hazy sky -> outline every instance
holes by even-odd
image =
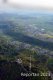
[[[20,9],[18,8],[25,9],[42,9],[53,10],[53,0],[7,0],[7,2],[6,3],[2,2],[5,0],[0,0],[0,9],[11,8],[15,8]]]

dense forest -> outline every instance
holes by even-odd
[[[51,20],[53,20],[52,16],[50,15],[46,15],[48,16],[41,14],[36,14],[36,16],[32,16],[31,18],[31,15],[27,16],[20,15],[14,14],[0,14],[0,80],[52,80],[53,78],[53,27],[52,27],[53,25]],[[25,75],[25,77],[21,76],[21,73],[34,73],[38,74],[39,72],[39,77],[38,75],[34,76],[30,76],[26,77]]]

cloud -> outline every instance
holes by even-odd
[[[0,1],[0,6],[1,4],[0,8],[1,6],[5,6],[13,8],[17,8],[18,10],[18,8],[25,9],[48,9],[53,10],[53,0],[7,0],[7,3],[5,4]]]

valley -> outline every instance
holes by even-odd
[[[25,72],[30,72],[29,68],[30,64],[29,66],[30,62],[30,54],[31,56],[31,72],[41,73],[42,71],[43,73],[46,72],[51,71],[52,75],[53,73],[53,15],[46,14],[42,14],[28,15],[11,14],[9,14],[5,13],[7,14],[3,15],[5,14],[0,14],[0,64],[1,68],[0,66],[1,71],[0,73],[1,73],[3,69],[4,71],[4,80],[6,80],[8,79],[9,78],[11,80],[13,80],[13,77],[12,77],[14,74],[14,79],[17,80],[15,79],[19,79],[20,75],[20,72],[24,71],[23,72],[27,71]],[[38,79],[37,78],[33,78],[33,80],[35,79],[39,80],[51,80],[51,76],[47,76],[45,79],[42,77],[40,75]],[[21,64],[19,64],[18,60],[20,60],[21,58],[22,62]],[[3,78],[3,74],[0,75],[1,79],[3,79],[2,76]],[[5,78],[5,76],[7,76],[9,77],[6,77],[6,79]],[[6,75],[5,73],[6,70]],[[8,69],[9,67],[9,71]],[[16,71],[15,69],[16,67]],[[11,74],[10,72],[11,70]],[[15,74],[14,72],[15,70]],[[10,73],[10,77],[9,75]]]

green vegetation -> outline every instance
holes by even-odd
[[[4,80],[10,80],[8,79],[13,80],[13,76],[14,74],[14,79],[16,80],[17,77],[19,79],[20,74],[23,70],[25,72],[23,68],[22,70],[22,66],[17,63],[16,64],[17,59],[21,58],[20,59],[22,60],[22,64],[25,69],[29,72],[29,69],[30,57],[31,54],[31,64],[32,64],[31,68],[31,72],[33,72],[41,74],[41,71],[43,73],[47,73],[48,69],[47,63],[51,63],[53,60],[49,60],[48,56],[46,55],[39,54],[41,55],[37,54],[38,53],[34,50],[28,49],[21,49],[18,51],[15,49],[18,48],[14,45],[9,44],[10,40],[8,41],[7,39],[3,37],[0,37],[0,59],[1,71],[4,67],[5,73],[4,71],[5,76],[4,74],[5,78],[3,76]],[[38,76],[40,77],[31,77],[32,80],[36,80],[34,79],[39,80],[51,80],[50,77],[46,76],[48,77],[44,77]],[[8,42],[7,44],[7,40]],[[51,69],[53,69],[52,67]],[[29,78],[30,80],[30,77]]]
[[[0,80],[51,80],[51,77],[49,76],[45,76],[33,77],[21,78],[20,75],[21,72],[26,72],[30,73],[29,72],[39,73],[41,76],[41,73],[48,73],[46,72],[51,71],[53,74],[53,51],[52,53],[53,49],[53,20],[52,22],[53,18],[53,15],[40,15],[42,14],[38,15],[36,13],[36,16],[33,16],[33,17],[29,15],[30,16],[25,16],[8,14],[6,15],[1,15],[0,18],[0,75],[1,73],[0,78]],[[29,66],[30,68],[30,56],[31,58],[31,71],[30,71]],[[19,64],[19,60],[20,58],[22,62],[20,63]]]
[[[9,80],[10,78],[10,80],[14,80],[15,79],[16,80],[17,77],[19,79],[20,74],[23,70],[25,72],[23,68],[22,70],[22,66],[17,63],[16,64],[16,60],[20,58],[22,60],[22,64],[25,69],[29,72],[29,69],[30,57],[31,54],[31,63],[32,65],[31,72],[33,72],[41,74],[41,71],[43,73],[47,73],[48,69],[46,65],[48,57],[47,59],[47,56],[43,55],[37,55],[37,54],[34,50],[34,52],[30,50],[26,50],[28,49],[25,50],[25,49],[21,50],[18,52],[20,54],[12,55],[2,55],[1,53],[0,58],[0,62],[2,66],[1,68],[2,70],[4,66],[4,69],[6,70],[5,73],[6,76],[7,74],[6,79],[4,77],[4,80]],[[35,80],[51,80],[50,77],[46,76],[48,77],[44,76],[46,77],[40,76],[38,77],[27,77],[32,80],[33,80],[37,79]],[[14,75],[14,79],[13,79],[13,75]],[[3,61],[3,62],[2,63],[2,61]],[[21,71],[20,72],[20,70],[21,70]]]

